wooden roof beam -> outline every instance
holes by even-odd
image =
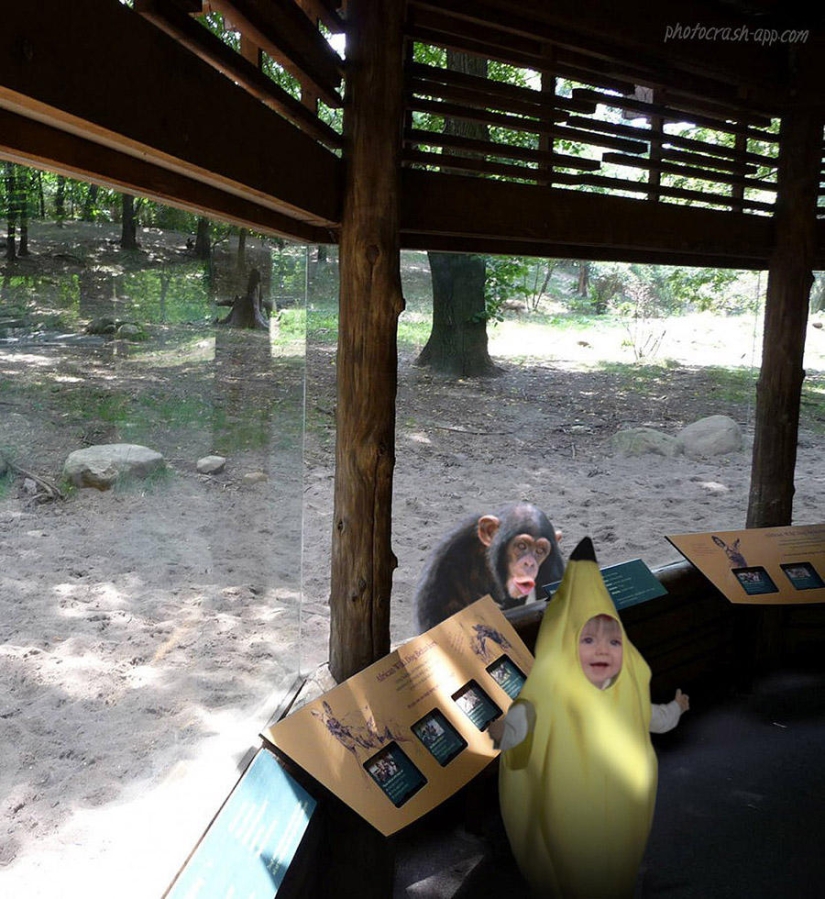
[[[341,160],[124,5],[93,0],[75,0],[70,6],[59,0],[40,0],[37,17],[19,3],[6,9],[0,36],[0,107],[263,206],[291,218],[323,228],[336,227],[340,219],[342,171]],[[78,66],[78,60],[94,60],[94,65]]]
[[[545,255],[545,247],[554,246],[556,255],[593,254],[587,258],[601,258],[608,252],[612,258],[679,259],[681,265],[694,258],[694,264],[760,269],[765,268],[772,249],[772,225],[769,217],[699,209],[677,204],[657,204],[655,214],[651,214],[650,205],[640,200],[405,169],[402,173],[402,239],[404,247],[450,247],[453,251],[510,253],[512,247],[536,247],[532,255]],[[562,247],[568,248],[567,254],[557,252]]]
[[[96,183],[121,192],[150,197],[156,201],[262,232],[308,243],[328,243],[338,239],[331,230],[310,225],[284,215],[262,205],[69,133],[0,109],[0,157],[24,165],[51,170],[75,179]]]
[[[333,108],[340,108],[344,104],[337,90],[341,84],[344,66],[341,59],[307,16],[292,0],[209,0],[210,7],[226,16],[231,22],[233,28],[237,28],[298,80],[303,85],[307,83],[325,104]]]
[[[240,84],[250,93],[295,124],[315,139],[331,147],[340,147],[343,143],[343,138],[260,70],[256,64],[239,54],[213,34],[182,11],[174,0],[135,0],[135,10],[226,76]]]

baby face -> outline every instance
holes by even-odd
[[[620,672],[623,658],[622,630],[617,620],[607,616],[597,616],[589,620],[582,630],[579,641],[579,656],[584,673],[590,682],[601,689]]]

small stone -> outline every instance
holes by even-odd
[[[268,475],[262,471],[253,471],[246,473],[243,477],[243,482],[246,484],[252,485],[264,482],[268,480]]]
[[[219,473],[224,470],[227,460],[226,458],[218,455],[208,455],[198,460],[197,465],[197,471],[202,474],[210,475]]]
[[[647,454],[656,454],[669,457],[675,455],[678,451],[675,438],[651,428],[636,428],[618,431],[612,439],[613,448],[629,456],[635,456]]]

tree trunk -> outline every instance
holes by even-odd
[[[94,213],[96,209],[97,199],[99,191],[99,187],[94,184],[89,184],[85,198],[81,216],[81,220],[85,222],[90,222],[94,221]]]
[[[238,235],[237,260],[237,268],[240,274],[242,273],[245,267],[245,259],[246,241],[248,232],[246,228],[240,228]]]
[[[28,243],[28,217],[29,193],[31,178],[31,173],[29,169],[21,166],[17,170],[15,189],[15,203],[17,210],[17,217],[19,225],[18,257],[25,257],[29,256]]]
[[[231,305],[231,310],[225,318],[218,320],[215,324],[226,325],[240,328],[263,330],[269,330],[268,312],[271,308],[271,305],[268,309],[262,298],[261,275],[257,268],[253,268],[250,272],[245,295],[237,296],[232,300],[218,305]]]
[[[17,259],[16,240],[16,205],[15,201],[16,187],[16,183],[14,164],[7,161],[5,165],[6,196],[7,198],[7,235],[6,256],[7,262],[13,262]]]
[[[136,250],[138,247],[136,235],[136,222],[134,198],[131,194],[122,194],[122,225],[120,245],[122,249],[129,250]]]
[[[815,241],[816,210],[823,124],[821,112],[792,106],[782,120],[775,220],[776,243],[768,275],[761,373],[758,381],[753,454],[747,525],[752,528],[788,525],[792,521],[794,481],[802,384],[804,379],[803,360]]]
[[[417,364],[427,366],[440,373],[457,377],[474,376],[489,376],[500,372],[489,357],[484,300],[484,290],[486,266],[484,257],[473,255],[429,252],[429,257],[433,288],[433,321],[431,334],[426,345],[417,359]]]
[[[208,219],[204,217],[199,217],[197,221],[197,228],[195,246],[194,248],[195,256],[200,259],[207,260],[211,258],[210,224]]]
[[[65,177],[61,175],[57,175],[57,184],[55,196],[55,214],[59,226],[62,226],[65,219]]]
[[[580,261],[578,264],[578,271],[577,288],[576,292],[579,297],[586,298],[589,292],[590,274],[590,263],[586,261]]]
[[[497,374],[501,371],[491,360],[488,350],[487,323],[485,289],[485,262],[484,257],[430,252],[428,256],[430,264],[433,288],[433,320],[430,338],[415,363],[440,373],[455,376],[488,376]],[[451,70],[478,76],[487,76],[487,61],[479,57],[447,50],[447,67]],[[488,133],[486,125],[446,117],[444,133],[479,139],[487,139]]]

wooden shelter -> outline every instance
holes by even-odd
[[[6,4],[0,38],[0,157],[65,173],[298,241],[340,244],[340,312],[337,462],[333,542],[331,668],[340,680],[386,653],[389,647],[389,603],[394,559],[390,544],[396,376],[396,320],[403,306],[398,268],[401,247],[769,270],[765,351],[759,384],[749,526],[790,524],[806,315],[813,270],[825,268],[825,224],[818,216],[823,140],[823,13],[805,3],[770,0],[633,0],[619,5],[601,0],[345,0],[72,0]],[[494,61],[487,78],[456,73],[439,62],[447,49]],[[221,41],[198,19],[206,12],[220,13],[239,35],[237,48]],[[444,133],[444,118],[485,123],[490,139],[476,140]],[[508,66],[532,72],[525,87],[495,77]],[[267,74],[275,65],[292,75],[295,91],[284,90]],[[432,48],[430,64],[415,61],[414,44]]]

